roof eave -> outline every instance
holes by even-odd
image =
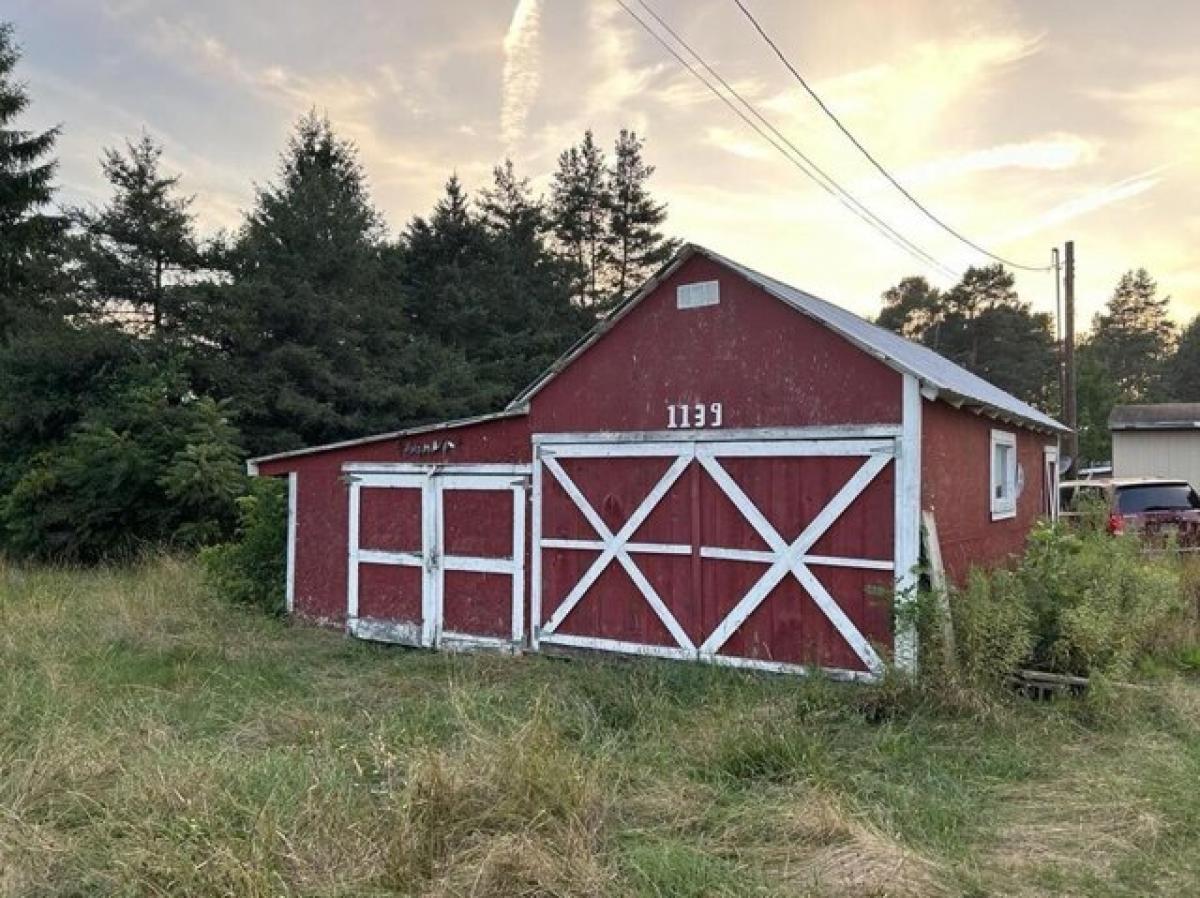
[[[281,452],[249,459],[246,463],[248,476],[258,476],[260,465],[332,451],[444,430],[455,429],[507,418],[518,417],[528,413],[528,405],[522,405],[483,415],[432,423],[380,434]]]

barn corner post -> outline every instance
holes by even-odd
[[[894,663],[899,671],[910,674],[916,672],[918,660],[918,636],[913,615],[901,613],[915,600],[919,582],[920,540],[922,399],[919,379],[914,375],[904,374],[902,386],[902,429],[896,455],[895,552]]]
[[[298,471],[290,471],[287,476],[287,500],[285,572],[285,610],[289,616],[293,614],[295,606],[295,582],[296,548],[298,520]]]

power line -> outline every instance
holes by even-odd
[[[1053,266],[1031,266],[1012,261],[990,251],[967,237],[935,214],[910,193],[855,137],[824,102],[780,49],[741,0],[733,0],[761,37],[809,95],[850,141],[895,188],[925,215],[945,231],[976,251],[996,261],[1017,269],[1043,272],[1052,270]]]
[[[736,105],[686,59],[652,27],[622,0],[614,0],[684,68],[753,130],[802,172],[854,214],[887,239],[926,264],[953,278],[959,277],[958,273],[935,258],[879,217],[848,191],[843,188],[760,113],[659,16],[642,0],[637,0],[650,15],[734,97],[742,104],[754,119]],[[763,130],[765,126],[775,137]]]

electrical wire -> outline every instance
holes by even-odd
[[[919,260],[953,279],[959,277],[959,273],[941,262],[901,233],[873,212],[816,164],[743,97],[643,0],[638,0],[642,7],[732,96],[748,110],[749,116],[689,62],[661,35],[622,0],[614,1],[669,53],[675,60],[739,117],[747,125],[815,183],[841,203],[846,208],[887,239]]]
[[[862,154],[898,191],[926,216],[946,232],[976,251],[996,261],[1013,268],[1029,271],[1046,272],[1053,270],[1054,265],[1032,266],[1012,261],[989,250],[973,241],[935,214],[907,190],[863,145],[838,118],[790,61],[741,0],[732,0],[761,37],[819,107]]]

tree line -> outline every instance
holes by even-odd
[[[1000,264],[968,269],[957,284],[943,292],[920,277],[905,278],[882,294],[883,308],[876,322],[934,350],[1037,407],[1056,415],[1061,413],[1061,355],[1050,314],[1037,312],[1017,295],[1013,274]],[[1124,273],[1076,347],[1077,391],[1081,464],[1111,460],[1111,436],[1106,423],[1115,404],[1200,401],[1200,316],[1181,330],[1169,319],[1169,297],[1161,294],[1154,278],[1142,267]]]
[[[55,192],[57,128],[36,134],[19,127],[31,99],[15,75],[20,56],[11,26],[0,24],[0,549],[14,556],[90,561],[126,554],[146,545],[203,545],[229,537],[248,487],[244,458],[496,409],[510,399],[673,253],[678,244],[665,235],[666,208],[649,191],[653,171],[637,133],[621,130],[608,154],[590,131],[559,155],[547,196],[538,196],[508,159],[496,166],[490,184],[472,194],[451,174],[433,208],[389,235],[355,148],[315,111],[297,120],[271,181],[258,187],[238,227],[203,236],[181,177],[165,170],[162,146],[146,133],[100,153],[98,164],[109,189],[103,203],[63,208]],[[998,265],[971,269],[949,290],[912,276],[885,291],[878,323],[931,348],[1051,414],[1059,413],[1059,360],[1052,319],[1018,296],[1011,272]],[[1200,318],[1180,331],[1167,317],[1168,300],[1143,268],[1124,274],[1078,350],[1082,459],[1109,458],[1108,413],[1116,402],[1200,401]]]
[[[20,58],[12,26],[0,24],[0,542],[10,555],[90,561],[132,552],[145,545],[203,545],[229,536],[246,486],[243,458],[496,409],[529,383],[627,292],[666,260],[678,245],[663,234],[666,207],[652,197],[642,137],[623,129],[607,154],[590,131],[560,155],[548,197],[538,196],[509,160],[495,166],[491,185],[472,194],[451,174],[434,208],[389,235],[354,145],[338,136],[328,119],[312,112],[296,122],[270,183],[258,186],[238,228],[202,236],[183,181],[164,167],[163,146],[146,133],[100,153],[99,166],[109,189],[103,203],[63,208],[55,192],[57,128],[35,134],[19,126],[31,98],[15,74]]]

